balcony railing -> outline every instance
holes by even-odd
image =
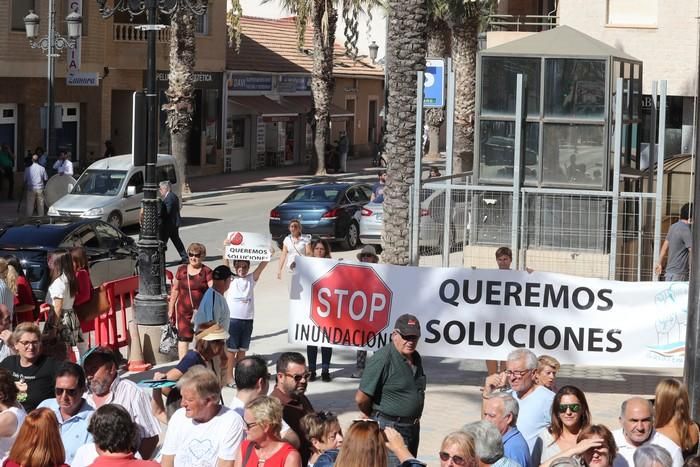
[[[543,31],[555,28],[558,24],[558,16],[540,15],[510,15],[498,14],[496,15],[489,15],[489,31]]]
[[[142,25],[130,23],[113,23],[113,40],[121,42],[146,42],[147,38],[147,32],[138,28]],[[167,27],[158,31],[157,32],[157,42],[169,42],[170,38],[170,28]]]

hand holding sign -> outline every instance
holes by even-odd
[[[253,262],[265,262],[270,261],[272,255],[272,251],[270,247],[271,242],[271,238],[270,234],[266,234],[243,232],[233,231],[235,232],[229,232],[224,243],[225,247],[225,258],[229,260],[245,260]]]

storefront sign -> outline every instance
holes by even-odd
[[[81,59],[81,38],[78,38],[75,42],[74,47],[69,47],[67,54],[67,70],[68,74],[75,74],[80,71]],[[74,12],[78,13],[82,18],[83,14],[83,0],[70,0],[67,4],[67,8],[66,15]]]
[[[221,83],[222,75],[221,73],[211,72],[195,71],[193,74],[193,81],[195,88],[202,89],[206,88],[211,89],[221,89]],[[169,71],[165,70],[160,70],[156,72],[157,88],[164,89],[169,86]]]
[[[227,89],[230,91],[272,91],[273,87],[273,77],[269,75],[239,75],[229,74],[227,82]]]
[[[99,78],[97,73],[83,72],[77,72],[70,75],[66,76],[66,85],[71,86],[81,86],[94,87],[99,86]]]
[[[546,353],[565,363],[583,365],[681,368],[684,361],[688,295],[688,282],[620,282],[538,272],[412,267],[344,263],[332,260],[309,258],[298,257],[290,293],[290,317],[288,330],[290,343],[377,349],[389,343],[393,324],[399,315],[410,312],[418,317],[423,331],[417,347],[423,356],[502,360],[515,348],[528,348],[538,355]]]
[[[266,144],[265,135],[266,137],[265,124],[263,119],[261,116],[257,116],[256,121],[256,150],[257,154],[264,154],[266,150]]]
[[[278,86],[278,92],[288,94],[288,93],[305,92],[309,92],[311,89],[311,77],[307,76],[291,76],[283,75],[279,77]]]

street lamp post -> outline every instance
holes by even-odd
[[[46,133],[46,151],[49,156],[56,156],[55,119],[55,95],[54,91],[55,69],[55,58],[60,56],[61,50],[75,47],[77,40],[81,34],[82,17],[74,10],[65,18],[68,25],[68,38],[64,37],[55,31],[55,7],[54,0],[49,0],[49,12],[48,35],[38,39],[40,18],[34,11],[30,10],[28,15],[24,19],[26,34],[32,48],[39,48],[47,55],[48,63],[48,75]]]
[[[157,108],[158,98],[156,90],[156,46],[157,32],[166,27],[157,23],[158,18],[161,14],[170,15],[179,8],[187,8],[195,15],[205,14],[207,7],[207,0],[96,0],[102,17],[106,19],[113,16],[118,11],[127,12],[131,17],[146,13],[147,24],[140,27],[147,32],[147,74],[146,78],[147,130],[145,179],[142,204],[143,218],[139,240],[137,243],[139,268],[139,291],[134,304],[134,312],[137,323],[144,325],[159,325],[167,322],[167,303],[165,295],[163,243],[158,239],[159,221],[159,202],[157,196],[156,170],[158,139],[158,113]]]

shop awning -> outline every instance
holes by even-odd
[[[299,113],[308,113],[313,106],[313,96],[285,96],[282,101],[287,101],[290,107],[297,109]],[[330,106],[331,119],[346,119],[354,117],[354,113],[331,103]]]
[[[237,104],[255,111],[257,113],[263,117],[295,117],[300,113],[290,106],[286,105],[283,103],[278,103],[264,96],[230,96],[229,100]]]

